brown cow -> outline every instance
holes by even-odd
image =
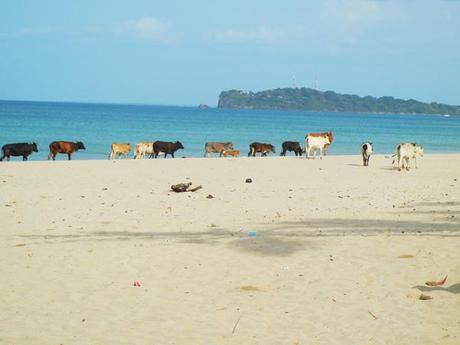
[[[259,152],[261,153],[261,156],[266,156],[268,152],[272,152],[275,153],[275,148],[273,145],[269,144],[254,142],[250,144],[249,149],[248,157],[252,156],[255,157],[256,153]]]
[[[230,142],[206,142],[205,145],[204,157],[208,157],[209,153],[219,153],[220,158],[222,155],[222,150],[233,150],[233,144]]]
[[[221,152],[224,157],[230,156],[234,157],[238,157],[240,153],[240,151],[238,150],[222,150]]]
[[[131,149],[131,147],[129,143],[112,143],[111,148],[111,152],[109,156],[110,161],[111,160],[117,158],[121,158],[122,156],[126,159]]]
[[[323,152],[324,155],[327,155],[327,150],[329,145],[332,144],[333,140],[333,135],[331,131],[327,131],[329,132],[322,132],[312,133],[308,133],[305,137],[306,140],[307,138],[307,136],[314,137],[322,137],[327,136],[329,140],[329,144],[325,144]]]
[[[48,161],[50,159],[55,160],[57,153],[61,153],[69,155],[68,156],[68,160],[71,160],[71,157],[72,153],[81,149],[85,150],[86,149],[83,143],[79,141],[75,142],[63,141],[55,141],[49,144],[50,152],[48,157]]]

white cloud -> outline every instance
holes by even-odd
[[[144,17],[139,19],[125,22],[120,25],[116,25],[111,31],[117,34],[131,35],[138,38],[143,39],[159,42],[166,43],[171,43],[178,39],[178,34],[173,30],[172,26],[169,22],[165,22],[153,17]]]
[[[54,34],[69,35],[76,35],[80,34],[93,35],[114,35],[131,37],[148,41],[162,43],[172,43],[179,38],[179,34],[173,30],[172,24],[160,20],[153,17],[144,17],[139,19],[124,22],[119,24],[107,25],[90,25],[78,28],[67,26],[48,26],[26,27],[12,32],[0,33],[0,39],[11,39],[29,36],[42,36]]]
[[[237,29],[215,30],[211,32],[206,35],[206,39],[211,40],[225,42],[232,42],[237,43],[242,42],[246,42],[275,43],[283,41],[286,37],[287,33],[280,29],[263,25],[256,28],[248,30]]]
[[[209,31],[205,39],[219,42],[236,43],[248,42],[257,44],[276,45],[306,46],[320,48],[335,54],[359,44],[363,39],[369,39],[374,36],[373,33],[381,31],[383,25],[391,24],[397,21],[401,21],[403,15],[397,2],[391,1],[365,0],[323,0],[316,6],[307,6],[298,12],[291,22],[277,26],[257,25],[251,28],[230,28]]]

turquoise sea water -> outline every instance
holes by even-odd
[[[0,145],[16,142],[30,142],[35,141],[38,145],[39,152],[31,155],[30,160],[40,160],[47,159],[49,143],[56,140],[83,141],[87,149],[74,154],[73,159],[107,159],[112,142],[128,142],[134,144],[141,141],[181,141],[185,148],[175,156],[199,157],[203,156],[203,149],[205,141],[232,141],[236,149],[240,150],[242,155],[247,155],[249,143],[256,141],[275,144],[278,156],[281,150],[281,143],[286,140],[303,141],[305,133],[332,130],[334,134],[334,141],[329,150],[330,155],[347,154],[358,154],[362,141],[373,141],[375,153],[392,153],[396,144],[400,142],[417,142],[424,146],[427,153],[460,152],[460,117],[450,116],[387,114],[332,113],[320,112],[220,109],[213,108],[203,109],[188,107],[69,103],[7,101],[0,101]],[[62,154],[58,159],[67,159]]]

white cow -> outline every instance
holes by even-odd
[[[150,155],[153,154],[154,154],[154,152],[153,148],[154,142],[140,142],[142,143],[137,143],[134,150],[134,159],[144,159],[146,154]]]
[[[313,158],[315,158],[316,151],[320,150],[320,156],[321,160],[324,153],[325,147],[326,147],[331,144],[330,136],[326,134],[319,136],[315,135],[307,134],[305,138],[304,146],[304,150],[307,158],[310,158],[312,150],[313,152]]]
[[[414,159],[415,168],[417,168],[417,162],[416,160],[417,156],[423,157],[424,153],[424,149],[420,146],[415,143],[400,143],[396,148],[396,153],[392,156],[397,158],[392,162],[394,163],[396,159],[398,163],[398,170],[404,169],[409,170],[409,165],[410,159]]]
[[[368,166],[370,157],[372,155],[373,151],[373,147],[371,142],[366,142],[361,145],[361,153],[363,160],[363,164],[364,166]]]

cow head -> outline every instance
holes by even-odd
[[[328,138],[330,143],[334,142],[333,141],[333,135],[331,131],[327,132],[326,134]]]
[[[233,144],[230,142],[226,142],[228,143],[224,143],[224,145],[223,145],[225,150],[233,150],[234,148],[233,149]]]
[[[176,141],[175,145],[176,147],[176,149],[184,149],[184,148],[181,142],[180,141]]]
[[[276,153],[275,151],[275,147],[274,146],[270,144],[269,146],[271,151],[271,152]]]
[[[38,152],[37,144],[34,142],[32,144],[32,148],[34,152]]]
[[[415,144],[414,151],[415,155],[420,155],[418,156],[423,157],[424,155],[424,148],[422,146],[416,145]]]
[[[77,143],[76,141],[76,145],[77,149],[81,149],[84,150],[86,149],[84,145],[81,141],[78,141]]]

